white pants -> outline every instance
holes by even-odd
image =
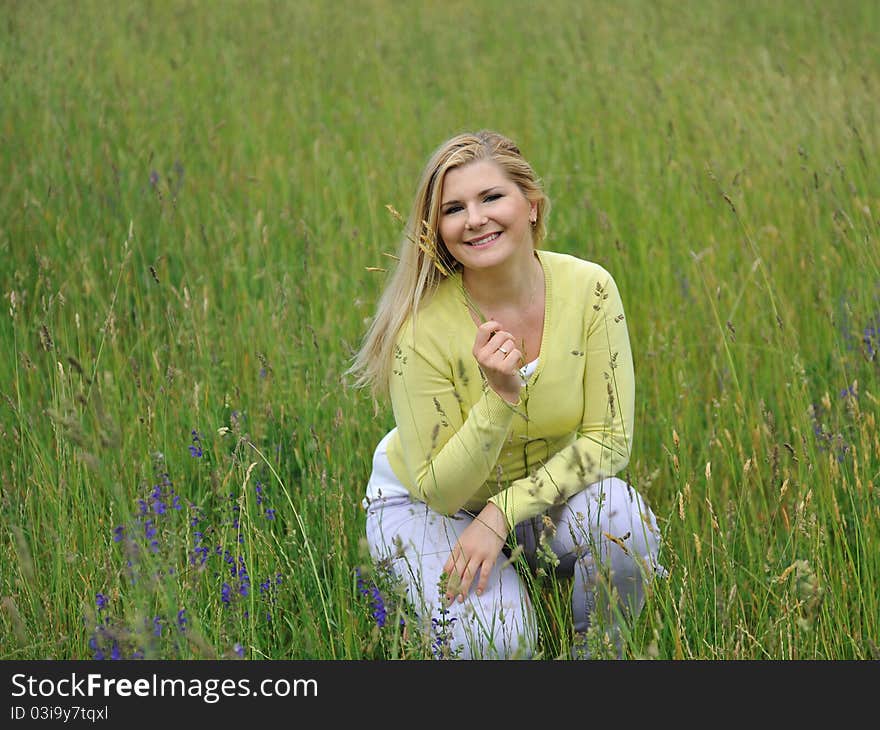
[[[495,563],[483,594],[478,597],[472,588],[462,604],[456,601],[447,607],[439,583],[444,566],[458,538],[474,517],[464,510],[447,517],[408,495],[389,467],[384,450],[387,437],[376,448],[369,492],[375,495],[386,484],[385,492],[367,503],[366,535],[373,559],[385,563],[406,586],[408,598],[419,617],[424,631],[430,632],[435,655],[453,655],[465,659],[531,658],[537,644],[536,619],[526,585],[503,553]],[[589,485],[562,505],[516,526],[515,539],[532,569],[544,565],[549,571],[558,558],[557,573],[573,578],[572,611],[575,632],[586,632],[600,611],[602,620],[614,639],[619,615],[636,616],[644,604],[644,582],[665,571],[657,562],[659,532],[654,515],[628,483],[614,477]]]

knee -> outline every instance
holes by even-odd
[[[618,547],[632,558],[635,564],[639,558],[654,558],[659,550],[659,533],[655,516],[639,494],[629,483],[617,478],[613,478],[603,482],[603,489],[606,495],[604,504],[605,520],[600,521],[604,524],[607,533],[616,539]]]
[[[624,603],[632,602],[638,605],[641,601],[643,583],[650,580],[658,571],[658,557],[660,538],[655,517],[642,498],[630,484],[618,478],[603,480],[600,486],[600,515],[597,539],[598,555],[593,556],[607,568],[606,576],[614,590]]]

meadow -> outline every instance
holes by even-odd
[[[880,659],[880,109],[879,4],[868,1],[575,0],[396,3],[389,0],[268,2],[0,1],[0,285],[0,659],[162,658],[430,659],[436,645],[400,628],[407,609],[366,558],[361,500],[375,444],[393,424],[389,405],[351,387],[343,377],[375,306],[402,232],[386,206],[407,211],[423,163],[439,142],[459,131],[492,127],[514,138],[543,179],[552,203],[546,247],[597,261],[614,274],[626,306],[637,379],[635,447],[625,475],[649,501],[660,523],[667,578],[654,584],[644,610],[625,636],[625,659]],[[572,636],[565,582],[549,574],[532,577],[539,604],[542,661],[568,657]]]

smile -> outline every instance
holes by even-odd
[[[464,241],[465,244],[474,247],[481,247],[486,245],[497,239],[502,234],[499,232],[492,232],[494,233],[487,234],[479,238],[473,239],[468,241]]]

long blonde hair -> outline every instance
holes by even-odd
[[[537,220],[532,229],[534,246],[538,248],[546,236],[545,222],[550,203],[536,174],[513,141],[495,131],[483,130],[473,133],[463,133],[450,138],[435,150],[423,171],[399,249],[397,264],[378,303],[377,309],[359,350],[346,374],[354,376],[355,387],[369,386],[374,396],[383,396],[387,394],[397,334],[410,315],[415,316],[422,301],[432,293],[443,279],[452,274],[459,265],[448,251],[439,234],[441,194],[446,172],[478,160],[492,160],[517,185],[528,200],[537,205]]]

